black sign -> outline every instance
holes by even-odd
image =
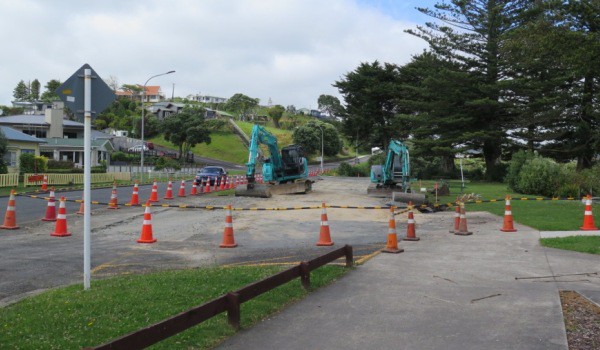
[[[89,64],[85,64],[78,70],[59,87],[54,91],[65,104],[65,106],[81,120],[83,120],[84,114],[84,77],[85,69],[91,69],[91,113],[93,118],[100,113],[114,101],[116,97],[113,91],[98,75]]]

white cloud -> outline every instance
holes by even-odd
[[[17,81],[38,79],[44,84],[51,79],[65,80],[84,63],[89,63],[104,79],[114,75],[122,83],[144,83],[149,76],[176,69],[175,74],[153,79],[150,84],[160,85],[169,96],[174,83],[176,97],[198,92],[227,97],[239,92],[260,99],[265,104],[270,97],[275,104],[314,108],[319,94],[338,94],[331,84],[363,62],[378,60],[385,62],[404,63],[426,46],[424,42],[403,32],[416,24],[395,19],[375,7],[359,5],[354,1],[339,0],[321,1],[312,0],[226,1],[71,1],[49,2],[41,0],[0,0],[0,36],[3,52],[0,67],[0,104],[9,104]]]

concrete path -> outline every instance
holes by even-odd
[[[600,258],[596,256],[541,247],[538,243],[538,231],[517,224],[517,233],[503,233],[498,230],[502,225],[502,218],[486,213],[468,213],[469,229],[475,233],[471,236],[458,236],[448,233],[447,228],[451,227],[452,213],[438,213],[441,221],[437,229],[427,232],[420,232],[417,225],[417,235],[421,237],[420,242],[400,242],[406,252],[399,254],[380,254],[330,286],[317,291],[273,317],[249,329],[245,329],[221,345],[223,349],[520,349],[568,349],[558,290],[572,290],[585,291],[586,296],[600,296]],[[345,243],[336,241],[336,245]]]

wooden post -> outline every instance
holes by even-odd
[[[239,330],[240,328],[240,311],[239,294],[231,292],[226,295],[227,299],[227,310],[228,322],[234,329]]]
[[[310,288],[310,273],[309,266],[307,262],[301,262],[300,265],[300,276],[302,285],[304,289],[309,290]]]
[[[345,245],[345,250],[346,264],[346,268],[352,267],[353,265],[353,247],[349,245]]]

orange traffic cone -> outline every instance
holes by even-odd
[[[319,240],[316,244],[318,246],[332,246],[334,243],[331,239],[330,235],[330,231],[328,223],[328,219],[326,211],[326,205],[323,201],[322,205],[321,222]]]
[[[192,187],[190,195],[192,195],[193,196],[198,194],[197,189],[197,185],[195,180],[193,181],[192,182]]]
[[[226,211],[226,215],[225,228],[223,234],[223,240],[219,247],[224,248],[233,248],[237,246],[234,239],[234,235],[232,219],[232,209],[231,205],[228,205]]]
[[[139,205],[139,194],[138,181],[136,180],[134,184],[131,200],[129,204],[132,205]]]
[[[581,230],[597,230],[599,229],[595,226],[594,219],[592,211],[592,199],[590,195],[588,194],[586,198],[586,202],[584,215],[584,219],[583,226],[580,227]]]
[[[460,217],[459,228],[457,232],[454,232],[455,235],[461,235],[465,236],[468,235],[472,235],[472,231],[468,231],[467,225],[466,214],[464,203],[460,202]]]
[[[82,196],[82,197],[79,210],[79,211],[75,213],[79,215],[84,215],[85,204],[84,203],[84,196]]]
[[[56,221],[57,219],[56,209],[55,198],[54,188],[52,187],[50,190],[48,202],[45,217],[40,220],[44,221]]]
[[[387,244],[386,248],[382,249],[381,252],[390,253],[400,253],[404,251],[404,249],[400,248],[399,249],[396,230],[395,218],[394,213],[395,207],[391,205],[390,210],[388,229]]]
[[[12,189],[10,195],[5,216],[4,224],[0,226],[0,229],[17,229],[20,227],[16,225],[16,221],[15,198],[15,191],[16,190]]]
[[[505,201],[505,208],[503,226],[500,231],[505,232],[514,232],[518,231],[514,228],[514,225],[511,208],[510,200],[510,196],[507,195]]]
[[[222,176],[221,179],[219,190],[223,190],[226,189],[226,177],[224,176]]]
[[[150,197],[149,202],[159,202],[158,195],[158,188],[156,180],[154,180]]]
[[[53,236],[62,237],[71,236],[67,229],[66,212],[65,197],[61,197],[60,200],[59,208],[54,232],[50,234]]]
[[[168,183],[166,193],[164,199],[170,200],[174,198],[172,192],[172,180],[169,180]]]
[[[217,178],[215,178],[214,183],[213,191],[217,191],[219,190],[218,185]]]
[[[113,190],[112,188],[111,196],[109,204],[108,209],[120,209],[118,205],[118,201],[117,192],[116,181],[113,185]]]
[[[211,192],[210,181],[211,180],[207,180],[205,189],[204,193],[209,193]]]
[[[47,191],[48,180],[48,176],[47,175],[43,175],[43,181],[41,189],[43,191]]]
[[[178,194],[178,197],[186,197],[185,182],[186,181],[182,179]]]
[[[458,203],[457,202],[455,207],[454,222],[454,226],[453,230],[449,230],[449,233],[454,233],[459,231],[460,217],[460,207]]]
[[[145,205],[145,209],[144,216],[143,225],[140,237],[137,241],[139,243],[153,243],[157,241],[157,239],[153,238],[153,234],[151,221],[150,200]]]
[[[418,241],[421,239],[420,238],[416,236],[415,223],[414,216],[412,210],[413,207],[412,202],[409,202],[408,208],[409,208],[407,224],[407,230],[406,237],[402,240],[409,241]]]

